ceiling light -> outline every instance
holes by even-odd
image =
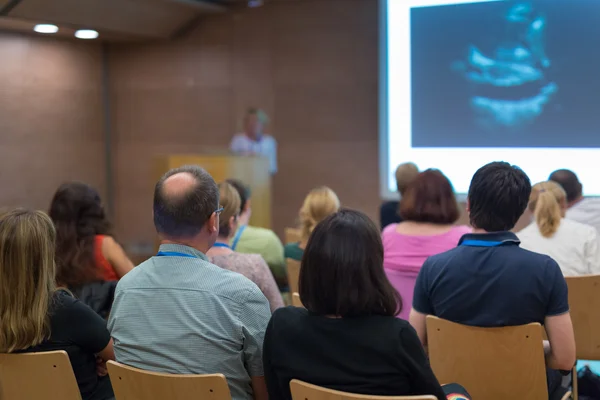
[[[80,39],[96,39],[98,36],[98,32],[94,30],[84,29],[80,30],[75,31],[75,37],[79,38]]]
[[[34,26],[33,30],[38,33],[47,34],[51,34],[55,33],[59,30],[57,26],[52,24],[38,24]]]

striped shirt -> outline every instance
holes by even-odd
[[[268,301],[256,285],[240,274],[225,270],[210,263],[204,254],[192,248],[181,245],[169,244],[160,246],[160,252],[168,255],[152,257],[123,277],[118,284],[108,326],[114,341],[116,360],[130,366],[152,371],[176,374],[202,374],[221,373],[226,376],[233,399],[252,399],[251,376],[263,376],[262,351],[264,334],[271,315]]]

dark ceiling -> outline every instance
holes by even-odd
[[[158,39],[167,39],[174,36],[206,14],[226,12],[227,5],[238,1],[216,0],[0,0],[0,30],[33,33],[34,24],[47,23],[58,25],[59,29],[58,36],[71,37],[76,29],[93,29],[98,31],[101,39],[111,41],[122,41]]]

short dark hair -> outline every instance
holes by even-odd
[[[383,267],[383,248],[379,229],[366,215],[358,211],[343,209],[325,218],[315,227],[308,241],[302,258],[299,281],[299,292],[302,303],[310,311],[319,315],[331,315],[343,317],[354,317],[372,315],[396,316],[403,307],[400,296],[387,279]]]
[[[511,165],[505,162],[492,162],[480,168],[474,175],[471,181],[468,195],[471,225],[475,228],[482,229],[489,232],[507,231],[513,228],[527,207],[532,187],[529,177],[519,167]]]
[[[240,208],[240,212],[243,211],[247,203],[251,196],[251,189],[239,180],[235,179],[227,179],[226,182],[233,186],[239,194],[241,202]]]
[[[219,206],[219,193],[217,185],[211,175],[201,167],[193,165],[189,165],[167,171],[158,182],[155,187],[153,208],[154,212],[154,222],[157,232],[168,237],[179,238],[188,238],[196,236],[202,229],[211,216]],[[196,185],[186,192],[177,196],[167,195],[164,190],[164,184],[167,179],[179,173],[186,173],[192,175],[196,181]]]
[[[579,180],[577,176],[573,171],[566,169],[560,169],[551,173],[549,180],[557,183],[562,186],[566,193],[566,198],[569,203],[574,201],[581,197],[582,193],[582,185]]]
[[[446,176],[436,169],[428,169],[418,174],[410,183],[407,187],[400,201],[399,208],[399,214],[402,219],[407,221],[424,222],[438,224],[453,224],[459,219],[459,212],[455,194],[451,183]]]

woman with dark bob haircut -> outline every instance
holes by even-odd
[[[49,214],[56,228],[57,236],[56,246],[57,280],[58,285],[74,288],[98,281],[112,281],[117,280],[132,269],[133,265],[121,247],[111,236],[111,227],[106,215],[98,192],[88,184],[74,182],[61,185],[56,192],[51,203]]]
[[[352,393],[387,396],[418,395],[433,395],[440,399],[446,399],[445,391],[438,382],[429,365],[424,351],[415,331],[408,322],[394,317],[402,307],[399,295],[387,280],[383,268],[383,250],[379,228],[365,215],[359,211],[342,210],[327,217],[316,226],[309,239],[302,259],[299,284],[301,301],[306,308],[285,307],[275,311],[266,331],[263,354],[265,376],[270,400],[291,399],[289,380],[297,379],[313,384]]]
[[[435,169],[429,169],[420,173],[410,182],[402,196],[399,205],[399,213],[403,220],[399,223],[389,225],[383,230],[382,237],[384,252],[384,269],[389,280],[402,297],[403,303],[411,305],[417,276],[423,264],[428,257],[444,252],[456,247],[462,235],[472,232],[468,226],[454,226],[459,217],[459,211],[454,191],[451,183],[443,173]],[[408,319],[410,307],[407,307],[399,314],[399,318]]]

